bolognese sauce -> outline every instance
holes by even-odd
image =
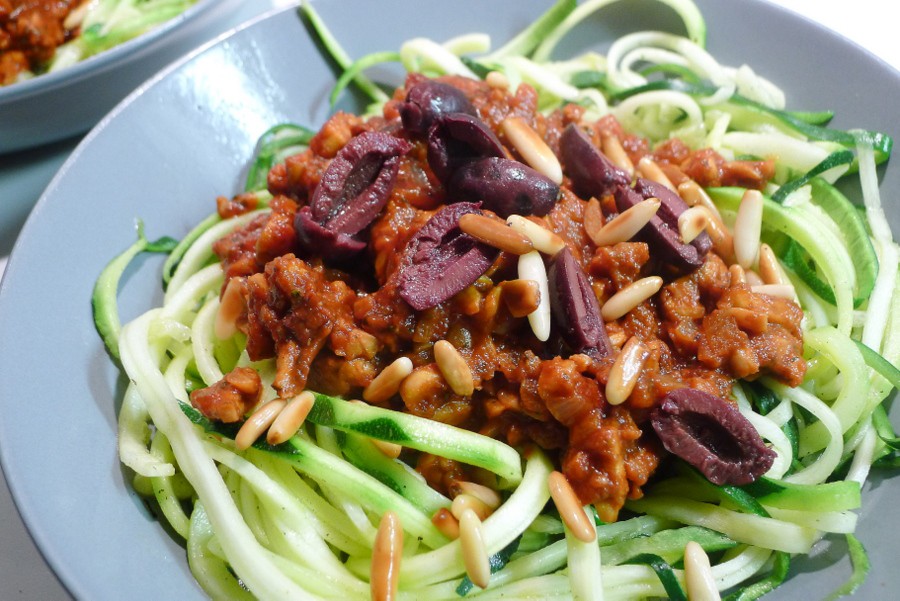
[[[246,335],[250,359],[276,358],[275,388],[282,398],[309,389],[355,398],[397,356],[409,357],[414,369],[386,406],[486,434],[517,446],[535,444],[552,452],[582,502],[594,504],[603,520],[614,520],[627,499],[638,498],[665,452],[650,424],[651,415],[670,391],[687,387],[727,399],[734,379],[768,375],[795,387],[805,373],[800,326],[802,312],[793,301],[757,293],[728,266],[732,259],[708,251],[695,269],[675,268],[655,249],[653,240],[637,238],[598,247],[585,230],[586,212],[600,207],[606,222],[621,211],[612,192],[593,198],[577,194],[568,173],[563,179],[555,205],[545,214],[527,217],[562,239],[599,304],[647,275],[663,277],[661,289],[620,317],[603,323],[612,353],[574,350],[557,332],[545,342],[538,340],[513,303],[503,300],[505,283],[517,279],[515,254],[496,251],[484,272],[458,292],[428,308],[416,310],[403,296],[403,272],[410,266],[409,248],[426,224],[456,200],[429,163],[429,140],[404,129],[401,116],[407,91],[426,79],[412,74],[379,116],[367,120],[338,112],[318,132],[309,149],[272,168],[268,179],[272,210],[214,244],[227,278],[242,278],[247,313],[237,322]],[[584,108],[572,104],[545,116],[537,111],[537,93],[525,83],[512,90],[456,76],[439,79],[464,94],[475,115],[503,145],[503,159],[522,160],[514,146],[505,138],[501,124],[512,115],[526,121],[558,156],[566,127],[577,125],[597,148],[612,136],[634,164],[649,156],[676,186],[692,180],[701,186],[735,183],[759,189],[774,175],[771,161],[727,161],[712,150],[693,151],[675,139],[652,150],[648,141],[625,132],[612,116],[584,123]],[[298,244],[299,213],[309,210],[330,166],[353,139],[374,132],[403,139],[404,147],[389,158],[359,160],[374,177],[392,180],[389,193],[365,230],[364,250],[351,261],[332,261],[326,244],[318,254]],[[616,355],[632,337],[642,343],[644,363],[625,402],[611,405],[605,392]],[[456,394],[434,362],[433,347],[440,340],[450,341],[467,363],[475,386],[472,395]],[[478,480],[471,468],[452,461],[423,455],[414,459],[431,486],[447,493],[460,480]],[[218,202],[224,218],[252,208],[239,199]],[[481,213],[494,218],[494,212],[482,205]]]

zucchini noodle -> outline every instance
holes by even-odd
[[[584,542],[556,510],[547,485],[554,459],[537,447],[515,448],[492,438],[410,414],[315,393],[306,422],[286,442],[267,444],[264,437],[247,448],[236,443],[237,426],[215,422],[191,406],[190,392],[216,384],[237,367],[254,369],[265,387],[259,405],[276,398],[276,359],[251,361],[244,332],[219,341],[216,329],[225,274],[212,244],[271,211],[265,181],[269,168],[306,148],[314,133],[300,126],[278,125],[264,136],[246,181],[260,208],[232,218],[209,217],[170,250],[164,270],[164,303],[120,328],[114,289],[133,256],[152,247],[143,237],[109,265],[94,291],[95,319],[106,344],[129,378],[119,415],[119,457],[135,475],[135,488],[154,499],[160,516],[185,543],[188,563],[201,588],[213,599],[366,599],[382,516],[392,511],[404,527],[397,599],[635,599],[684,594],[684,545],[695,540],[708,552],[719,591],[743,590],[742,599],[757,598],[785,580],[792,555],[810,553],[822,538],[855,532],[862,488],[873,466],[898,463],[898,443],[885,414],[900,358],[900,254],[881,205],[876,166],[887,158],[891,141],[884,133],[832,131],[819,125],[825,113],[786,113],[784,92],[747,65],[722,65],[704,48],[706,25],[689,0],[661,0],[683,18],[688,37],[660,32],[635,32],[613,43],[607,56],[592,53],[557,61],[550,56],[567,32],[612,0],[561,1],[501,49],[490,53],[490,38],[478,33],[443,42],[414,37],[396,50],[351,59],[308,3],[302,8],[326,49],[345,71],[331,99],[351,84],[370,96],[369,114],[379,114],[389,97],[362,72],[381,61],[399,61],[409,72],[477,78],[498,70],[511,85],[532,85],[544,116],[568,103],[581,105],[588,120],[611,114],[625,130],[657,144],[677,137],[696,150],[709,146],[726,160],[746,156],[777,160],[764,194],[762,237],[777,258],[777,270],[801,308],[805,380],[795,388],[767,375],[731,385],[731,399],[776,456],[767,474],[746,486],[716,485],[675,456],[625,506],[618,522],[603,524],[592,506],[583,506],[595,541]],[[481,519],[481,538],[490,563],[489,586],[482,591],[468,565],[465,544],[437,526],[437,515],[455,504],[404,461],[379,451],[384,442],[477,467],[501,501]],[[705,192],[728,224],[733,221],[745,189],[712,185]],[[857,165],[865,211],[860,211],[829,184],[852,163]],[[855,542],[854,563],[865,554]],[[747,271],[764,271],[757,261]]]

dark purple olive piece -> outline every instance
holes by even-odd
[[[567,247],[554,256],[548,268],[548,284],[552,316],[564,339],[574,352],[587,354],[598,359],[607,356],[611,351],[611,346],[600,311],[598,302],[584,272]]]
[[[658,214],[638,233],[638,237],[646,241],[650,246],[652,252],[680,271],[689,272],[698,268],[704,263],[704,258],[695,246],[683,243],[677,225],[677,217],[674,228],[662,220]],[[619,186],[614,191],[616,207],[620,213],[646,199],[631,187]]]
[[[721,398],[697,389],[683,388],[669,392],[651,416],[651,423],[665,448],[699,470],[711,482],[718,485],[744,485],[753,482],[771,469],[776,453],[766,446],[758,432],[733,404]]]
[[[501,142],[490,128],[477,117],[463,113],[454,113],[441,116],[429,129],[427,137],[427,159],[432,170],[442,182],[446,182],[460,166],[472,160],[487,157],[505,157],[504,150]]]
[[[560,187],[547,177],[526,165],[506,158],[490,157],[468,162],[457,169],[447,184],[448,197],[451,202],[460,201],[482,201],[484,207],[505,218],[512,214],[544,216],[554,207],[559,197]]]
[[[476,116],[476,110],[462,91],[452,85],[432,80],[425,80],[413,86],[408,90],[406,100],[398,106],[403,126],[408,132],[415,134],[422,134],[426,133],[435,120],[443,115],[451,113],[463,113]]]
[[[350,140],[337,154],[325,170],[310,202],[313,219],[330,229],[351,235],[357,233],[370,224],[381,210],[389,197],[399,166],[399,157],[411,149],[409,142],[383,132],[364,132]]]
[[[678,231],[678,217],[689,208],[684,200],[675,192],[666,186],[655,181],[638,177],[633,188],[645,199],[657,197],[661,204],[657,216],[672,229]],[[690,244],[695,247],[701,257],[706,255],[712,246],[712,240],[704,230]]]
[[[499,253],[497,249],[479,242],[459,228],[460,216],[470,213],[480,214],[479,205],[474,203],[454,203],[441,209],[412,237],[407,246],[399,278],[399,295],[413,308],[420,311],[431,308],[448,299],[473,283],[489,269]]]
[[[568,175],[572,181],[574,192],[586,200],[592,197],[599,198],[614,191],[617,186],[628,186],[632,179],[627,172],[617,167],[595,146],[587,135],[576,124],[570,124],[564,131],[560,140],[560,151],[562,162]]]
[[[346,263],[366,248],[366,243],[347,234],[327,229],[312,218],[310,207],[302,207],[295,218],[295,227],[300,248],[306,253],[320,255],[329,264],[341,264]]]
[[[302,252],[318,254],[337,263],[343,261],[365,247],[365,243],[357,240],[353,237],[368,227],[381,211],[390,196],[399,167],[400,157],[412,148],[409,142],[382,132],[365,132],[351,139],[337,154],[325,170],[308,206],[299,211],[295,219],[298,243]]]

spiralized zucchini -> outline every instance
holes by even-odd
[[[274,447],[261,442],[242,452],[234,446],[234,429],[210,422],[187,404],[189,390],[213,384],[236,365],[257,368],[266,384],[273,380],[274,362],[250,363],[239,339],[220,341],[212,334],[223,274],[211,251],[211,243],[259,213],[223,220],[211,216],[175,248],[165,270],[165,303],[119,329],[113,289],[129,260],[146,246],[145,239],[113,263],[95,295],[95,314],[110,348],[117,348],[130,382],[120,414],[119,455],[161,507],[161,515],[186,542],[189,563],[200,585],[214,599],[366,599],[376,527],[385,510],[397,512],[405,530],[399,599],[512,598],[573,599],[630,599],[684,595],[683,549],[688,540],[698,541],[712,559],[712,573],[719,590],[741,589],[740,599],[757,598],[786,579],[791,555],[808,553],[828,532],[849,536],[856,571],[844,594],[862,582],[867,564],[861,544],[853,538],[862,487],[873,464],[897,465],[898,442],[882,407],[896,385],[900,355],[900,296],[898,252],[879,199],[876,164],[888,157],[892,141],[882,133],[832,131],[821,125],[821,113],[786,113],[783,91],[747,66],[722,66],[704,49],[705,23],[689,0],[666,0],[684,19],[690,38],[652,32],[636,33],[614,43],[609,54],[552,60],[552,49],[573,25],[610,1],[576,2],[561,0],[534,25],[492,54],[483,35],[441,42],[416,38],[396,50],[353,59],[346,56],[309,3],[303,7],[328,49],[346,70],[332,98],[346,85],[360,85],[378,109],[388,97],[361,72],[382,60],[399,61],[408,69],[479,76],[499,69],[514,85],[522,80],[536,87],[544,112],[571,101],[585,105],[593,117],[612,112],[626,128],[655,142],[677,137],[699,148],[709,144],[725,158],[748,154],[780,157],[775,179],[767,190],[762,238],[774,248],[802,306],[807,377],[796,389],[770,379],[734,384],[734,401],[778,455],[767,476],[746,487],[715,486],[687,467],[646,487],[644,498],[626,503],[626,518],[604,525],[589,506],[597,542],[577,541],[548,504],[547,477],[553,468],[547,456],[537,449],[523,458],[504,443],[416,418],[319,395],[308,422],[288,443]],[[388,459],[373,448],[369,437],[470,461],[496,474],[504,502],[483,523],[484,546],[492,557],[490,587],[480,591],[467,577],[459,540],[450,540],[431,523],[434,509],[451,503],[399,460]],[[305,147],[310,131],[294,126],[278,126],[264,138],[247,184],[266,211],[265,173],[274,162]],[[820,194],[836,194],[815,167],[836,151],[853,153],[843,164],[859,171],[865,211]],[[734,215],[742,189],[707,190],[723,216]],[[393,420],[390,429],[365,429],[375,419]],[[778,195],[779,186],[790,186],[791,194]]]

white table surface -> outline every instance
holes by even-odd
[[[0,599],[16,601],[59,601],[71,599],[43,560],[27,533],[14,507],[4,480],[0,479]],[[889,3],[882,0],[769,0],[833,29],[900,70],[900,40],[897,35],[894,15],[884,14]],[[252,0],[259,5],[259,12],[271,7],[289,4],[292,0]],[[69,148],[64,144],[56,149],[55,154],[49,162],[45,159],[42,164],[61,164]],[[30,169],[28,152],[22,156],[2,157],[17,161],[17,168]],[[13,240],[0,240],[0,252],[8,252]],[[52,173],[38,173],[33,176],[39,180],[49,181]],[[7,257],[0,254],[0,275],[5,267]],[[16,233],[3,232],[2,236],[10,236]],[[8,191],[0,190],[0,196],[5,196]]]

